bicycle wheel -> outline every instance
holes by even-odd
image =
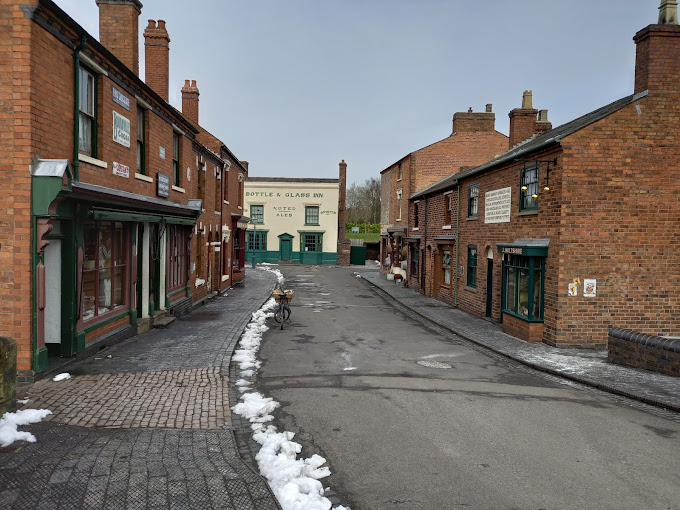
[[[288,306],[285,306],[283,312],[283,317],[284,321],[288,321],[290,320],[291,310]]]
[[[284,319],[283,320],[284,315],[283,306],[281,305],[280,304],[278,308],[274,314],[274,318],[277,323],[282,323]]]

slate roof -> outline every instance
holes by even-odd
[[[500,156],[483,164],[448,176],[412,194],[409,198],[413,199],[449,188],[454,185],[461,179],[495,167],[552,144],[557,144],[564,138],[584,128],[589,125],[610,115],[647,95],[647,90],[643,92],[625,97],[584,115],[578,118],[548,131],[519,144]]]

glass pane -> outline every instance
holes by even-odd
[[[451,269],[447,268],[445,269],[444,270],[444,283],[446,284],[450,284],[451,282]]]
[[[114,257],[114,261],[116,266],[125,265],[125,239],[123,225],[122,223],[115,223],[113,234],[113,243],[115,252]]]
[[[517,270],[513,267],[507,267],[506,296],[506,309],[512,311],[516,311],[516,272]]]
[[[82,316],[83,320],[87,320],[95,315],[95,306],[96,302],[95,295],[95,286],[96,270],[83,270],[83,279]]]
[[[111,268],[106,269],[101,269],[99,272],[99,284],[98,307],[97,309],[98,315],[105,313],[112,309],[111,302]]]
[[[541,319],[541,308],[542,288],[541,277],[542,273],[539,271],[534,271],[534,286],[533,301],[532,318],[537,319]]]
[[[142,144],[138,140],[137,145],[136,166],[137,169],[139,173],[141,173],[142,167],[142,160],[143,148]]]
[[[529,303],[528,301],[529,283],[529,274],[528,270],[521,269],[519,273],[518,303],[517,313],[523,316],[528,317],[529,308],[528,310]]]
[[[138,140],[143,142],[144,138],[144,114],[143,110],[139,109],[138,108],[137,115],[137,138]]]
[[[112,224],[107,222],[103,222],[100,224],[99,237],[99,268],[108,268],[112,266],[113,250],[113,237]]]
[[[91,127],[92,125],[92,119],[85,114],[81,113],[79,115],[79,150],[86,153],[90,154],[92,149],[91,145],[92,135]]]
[[[95,299],[96,287],[95,283],[96,279],[96,265],[97,239],[95,225],[92,221],[83,225],[84,232],[83,267],[82,276],[83,280],[82,287],[82,316],[83,320],[87,320],[95,315],[96,298]]]
[[[123,266],[119,266],[114,269],[113,288],[114,286],[113,299],[114,299],[113,303],[116,308],[125,305],[124,285],[125,267]]]

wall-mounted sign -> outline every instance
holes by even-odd
[[[113,112],[113,140],[118,143],[126,147],[130,148],[130,120],[114,111]]]
[[[112,86],[112,97],[113,101],[123,107],[129,111],[130,109],[130,98],[127,96],[120,90],[114,86]]]
[[[128,166],[115,162],[112,163],[113,174],[116,175],[127,178],[129,178],[130,170]]]
[[[165,197],[165,198],[169,197],[170,184],[170,180],[169,176],[157,172],[157,195],[161,197]]]
[[[159,146],[159,156],[161,159],[165,159],[165,148],[161,146]]]
[[[597,283],[596,279],[583,279],[584,284],[583,295],[585,297],[596,297],[596,289]]]
[[[485,211],[485,223],[495,223],[510,222],[511,198],[512,187],[510,187],[490,191],[485,193],[485,203],[484,207]]]
[[[523,248],[521,247],[503,247],[502,249],[502,253],[505,254],[523,255]]]
[[[187,167],[186,171],[187,181],[190,181],[191,175],[191,168],[189,167]]]

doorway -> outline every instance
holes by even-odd
[[[493,251],[490,246],[487,251],[487,268],[486,291],[486,310],[485,317],[492,317],[493,288]]]
[[[280,235],[280,248],[279,259],[283,261],[292,261],[292,237],[287,234]]]

